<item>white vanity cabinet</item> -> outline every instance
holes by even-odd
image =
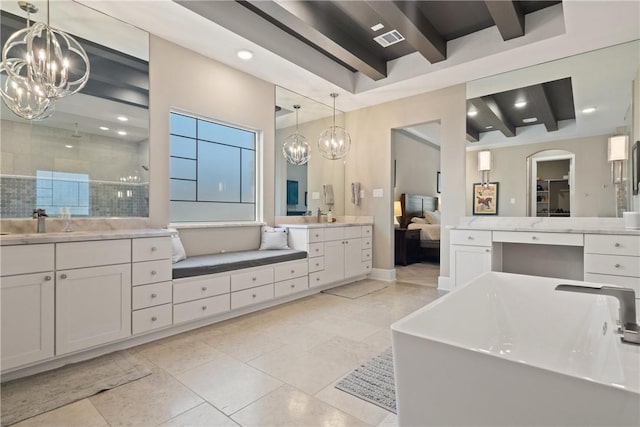
[[[114,341],[131,335],[131,239],[120,239],[118,240],[62,243],[56,245],[56,355],[65,354]],[[109,262],[122,262],[114,265],[100,265]],[[65,269],[71,266],[80,268]]]
[[[23,246],[3,247],[0,252],[2,278],[0,282],[1,324],[1,364],[3,370],[40,361],[54,356],[54,265],[54,244],[40,244],[29,247]]]
[[[493,256],[492,239],[492,235],[491,231],[477,230],[451,230],[450,235],[450,250],[451,280],[454,288],[462,285],[481,274],[492,270]]]

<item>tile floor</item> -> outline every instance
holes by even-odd
[[[344,375],[390,346],[390,324],[437,298],[437,266],[426,264],[415,264],[397,269],[399,280],[376,292],[354,299],[321,293],[307,298],[133,348],[131,352],[150,364],[152,375],[16,424],[15,426],[215,426],[395,426],[395,415],[369,403],[334,388],[334,384]],[[403,278],[423,285],[402,282]]]

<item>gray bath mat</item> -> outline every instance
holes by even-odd
[[[359,281],[334,288],[322,291],[324,293],[330,294],[351,299],[356,299],[369,294],[383,289],[389,286],[387,282],[368,279]]]
[[[151,371],[126,351],[120,351],[93,359],[65,366],[28,377],[18,379],[2,384],[1,389],[1,425],[6,426],[77,401],[105,390],[113,388],[149,375]]]
[[[396,413],[396,400],[392,348],[386,349],[386,351],[375,357],[348,374],[337,383],[335,387],[359,398],[370,402],[391,412]]]

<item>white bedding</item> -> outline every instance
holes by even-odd
[[[420,240],[440,240],[440,230],[441,224],[427,224],[411,223],[406,227],[409,229],[420,229]]]

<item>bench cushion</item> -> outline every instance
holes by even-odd
[[[303,251],[288,249],[282,250],[261,250],[243,251],[196,256],[191,256],[186,259],[173,264],[173,271],[172,275],[173,279],[218,273],[222,272],[247,268],[307,258],[307,252]]]

